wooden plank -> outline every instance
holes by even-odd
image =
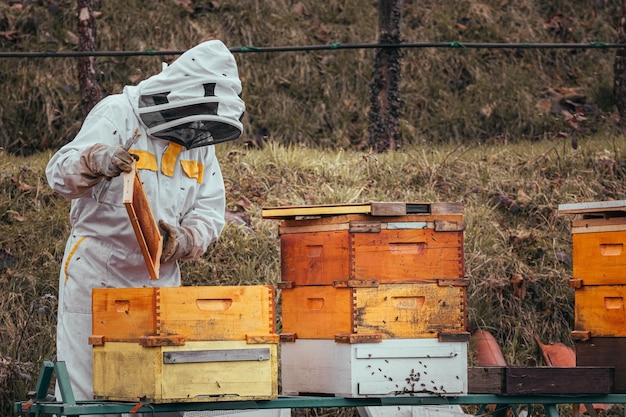
[[[163,364],[169,364],[192,363],[219,362],[252,361],[263,361],[271,359],[270,348],[253,348],[251,349],[222,349],[200,350],[179,351],[165,352],[163,356]]]
[[[571,234],[592,233],[610,232],[621,231],[626,231],[626,224],[617,224],[613,225],[596,226],[576,227],[571,227]]]
[[[346,214],[371,214],[371,204],[367,203],[363,203],[361,204],[347,204],[325,205],[295,206],[278,207],[262,208],[262,218],[271,219],[275,219],[294,218],[300,216],[324,216]]]
[[[407,204],[400,202],[371,202],[371,216],[399,216],[407,214]]]
[[[589,331],[573,330],[571,333],[571,337],[573,341],[589,341],[591,338],[591,332]]]
[[[139,343],[141,346],[148,347],[175,346],[181,346],[185,344],[185,337],[181,335],[152,335],[150,336],[144,336],[140,337]]]
[[[367,220],[348,219],[343,223],[325,223],[313,224],[309,221],[307,225],[304,224],[305,220],[302,220],[300,225],[293,226],[291,222],[289,226],[283,224],[279,225],[279,234],[298,233],[308,233],[347,230],[351,232],[376,232],[387,229],[434,229],[438,231],[461,231],[465,230],[465,223],[459,219],[447,220],[433,220],[432,216],[428,216],[430,219],[417,219],[413,215],[406,221],[397,221],[408,217],[394,218],[395,221],[384,221],[386,222]]]
[[[581,233],[593,233],[602,232],[621,231],[626,230],[626,216],[624,217],[598,218],[582,219],[576,219],[572,221],[571,234]]]
[[[577,367],[587,367],[591,366],[600,367],[614,367],[614,393],[626,393],[626,355],[623,354],[626,352],[626,338],[620,337],[591,337],[590,341],[575,341],[576,361]]]
[[[505,381],[506,367],[468,367],[468,392],[471,394],[503,394],[505,391]]]
[[[349,233],[377,233],[381,231],[382,225],[380,221],[371,221],[361,222],[356,221],[350,222]]]
[[[608,367],[581,367],[506,367],[506,394],[513,395],[530,395],[543,394],[547,395],[608,394],[613,392],[613,369]]]
[[[319,225],[305,226],[289,227],[279,226],[279,234],[300,233],[325,232],[335,231],[348,230],[350,225],[349,223],[338,223],[340,224]]]
[[[246,342],[249,344],[276,344],[280,342],[280,335],[274,333],[269,335],[260,335],[246,334]]]
[[[337,334],[334,339],[336,343],[346,343],[350,344],[365,343],[381,343],[383,338],[381,334]]]
[[[441,342],[470,342],[470,333],[462,330],[459,330],[455,332],[439,332],[438,339]]]
[[[562,204],[558,205],[557,215],[578,214],[601,213],[616,211],[626,211],[626,200],[617,200],[613,201],[589,202]]]
[[[464,204],[459,202],[438,202],[430,204],[430,213],[434,215],[449,214],[462,214],[464,211]]]
[[[132,165],[132,171],[127,173],[123,173],[124,188],[123,193],[123,202],[125,206],[145,262],[149,275],[150,279],[155,280],[159,278],[160,262],[160,257],[162,252],[163,240],[149,203],[146,196],[142,183],[136,170],[135,160]]]
[[[439,220],[435,220],[434,227],[435,231],[442,232],[456,232],[465,230],[465,222],[461,221],[453,221]]]
[[[463,210],[463,203],[457,203],[388,202],[368,202],[366,203],[356,203],[336,204],[318,205],[274,207],[262,208],[262,217],[268,219],[290,219],[302,216],[324,216],[350,214],[366,214],[377,217],[401,216],[411,214],[462,214]]]

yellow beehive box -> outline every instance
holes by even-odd
[[[301,286],[310,285],[332,285],[338,281],[374,280],[381,284],[464,279],[463,236],[464,232],[463,207],[455,203],[435,203],[431,204],[409,203],[370,203],[368,204],[290,207],[264,209],[263,217],[281,220],[279,229],[281,244],[281,279],[283,285]]]
[[[181,346],[146,347],[136,343],[122,342],[109,342],[93,348],[93,376],[94,398],[116,401],[137,401],[141,398],[153,403],[231,401],[276,399],[278,392],[278,379],[277,344],[248,344],[244,341],[206,341],[202,342],[187,342]]]
[[[407,283],[405,284],[384,284],[373,287],[364,287],[302,286],[282,290],[282,330],[284,334],[294,334],[299,339],[341,339],[356,335],[357,337],[378,336],[383,339],[400,338],[436,338],[444,334],[466,334],[466,286],[442,285],[434,283]]]
[[[100,337],[100,343],[112,341],[136,342],[143,337],[158,335],[179,335],[186,341],[212,341],[246,340],[256,337],[271,338],[275,333],[274,287],[258,285],[256,286],[218,286],[139,288],[95,288],[92,293],[92,333],[94,340]]]

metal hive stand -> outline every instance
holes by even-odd
[[[71,386],[65,362],[44,361],[34,392],[30,393],[31,398],[27,401],[15,402],[14,411],[22,416],[35,417],[51,414],[59,416],[70,416],[129,413],[148,413],[182,411],[273,409],[286,408],[315,408],[405,406],[444,405],[473,405],[482,406],[486,404],[509,405],[526,405],[535,404],[542,405],[547,417],[559,417],[557,404],[626,404],[626,394],[582,395],[510,395],[472,394],[454,397],[439,397],[435,396],[417,397],[344,398],[340,397],[280,397],[274,400],[202,402],[160,404],[104,401],[98,400],[76,401]],[[54,373],[57,379],[62,398],[59,402],[47,393]]]

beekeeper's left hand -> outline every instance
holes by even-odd
[[[183,226],[177,227],[169,224],[162,220],[159,220],[159,225],[164,239],[163,248],[160,260],[161,263],[166,263],[175,261],[190,254],[192,247],[192,236],[189,230]]]

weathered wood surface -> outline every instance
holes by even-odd
[[[351,398],[370,396],[374,397],[413,396],[453,396],[467,393],[467,342],[440,342],[436,339],[385,339],[378,343],[353,344],[337,343],[332,340],[311,340],[298,338],[294,343],[281,343],[281,370],[282,394],[289,395],[323,394]]]
[[[614,393],[626,393],[626,355],[623,353],[626,352],[626,337],[592,337],[587,341],[575,341],[576,363],[577,366],[615,367],[614,382]]]
[[[368,203],[357,203],[301,206],[291,206],[262,208],[262,217],[268,219],[292,219],[301,216],[327,216],[351,214],[367,214],[378,217],[387,216],[397,216],[413,214],[461,214],[464,209],[463,203],[447,203],[399,202],[370,202]]]
[[[160,262],[160,258],[162,251],[163,243],[163,239],[146,196],[142,183],[137,172],[135,163],[133,161],[133,168],[131,172],[127,173],[123,173],[124,186],[123,195],[123,202],[126,208],[128,215],[146,264],[150,279],[155,280],[159,278]]]
[[[588,215],[592,214],[599,215],[609,212],[622,211],[626,211],[626,200],[615,200],[613,201],[587,202],[578,203],[560,204],[558,207],[557,215],[562,215],[583,214]]]
[[[548,395],[567,394],[608,394],[613,392],[613,369],[609,368],[591,367],[508,367],[506,371],[506,394],[517,395],[529,395],[544,394]]]
[[[94,346],[93,358],[94,390],[95,398],[116,401],[136,401],[144,395],[147,402],[157,403],[262,400],[278,398],[278,375],[277,344],[248,345],[245,341],[197,341],[187,343],[182,346],[144,347],[135,343],[114,342],[106,343],[102,346]],[[168,363],[178,358],[185,363]]]
[[[573,258],[573,278],[583,280],[584,285],[599,285],[626,284],[626,231],[611,231],[613,232],[591,233],[576,234],[572,235]]]
[[[602,337],[626,337],[626,285],[585,285],[580,288],[574,290],[574,331],[589,331],[591,337],[597,336]]]
[[[483,394],[536,395],[543,394],[547,395],[608,394],[613,392],[614,369],[610,367],[586,367],[582,366],[576,367],[468,367],[468,390],[470,394]]]
[[[347,230],[324,231],[303,233],[289,233],[281,235],[281,281],[291,281],[296,285],[331,285],[335,281],[358,280],[376,280],[380,283],[406,283],[437,279],[464,279],[464,236],[462,231],[437,231],[431,228],[410,228],[387,228],[368,231],[351,232]]]
[[[334,339],[337,335],[354,334],[363,335],[380,334],[384,338],[438,338],[440,333],[451,334],[465,333],[465,321],[466,291],[465,287],[410,283],[412,284],[384,284],[371,288],[359,288],[323,286],[307,286],[284,289],[282,293],[282,324],[284,333],[296,333],[298,338],[311,339]]]
[[[259,341],[277,339],[275,332],[275,307],[273,286],[218,286],[139,288],[100,288],[92,290],[92,330],[94,335],[104,336],[104,343],[111,341],[138,342],[141,337],[179,335],[187,341],[232,340],[242,340]]]

